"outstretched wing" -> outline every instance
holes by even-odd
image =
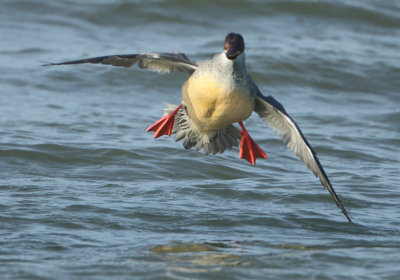
[[[289,149],[297,155],[314,174],[315,176],[319,177],[322,184],[329,192],[335,201],[337,205],[342,211],[347,218],[349,222],[352,222],[348,213],[340,201],[315,153],[298,126],[295,122],[286,112],[283,106],[271,96],[265,97],[258,91],[255,104],[255,112],[277,132]]]
[[[89,63],[111,65],[116,66],[131,67],[137,62],[140,68],[156,71],[161,73],[178,72],[183,72],[191,74],[198,66],[182,53],[141,53],[139,54],[129,54],[117,55],[103,56],[57,63],[47,63],[42,66],[61,65],[65,65]]]

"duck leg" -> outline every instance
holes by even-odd
[[[178,111],[182,106],[182,104],[181,103],[174,111],[163,117],[153,124],[147,128],[146,132],[154,131],[154,138],[157,138],[163,135],[166,135],[171,136],[172,131],[175,119],[175,116]]]
[[[240,143],[240,147],[239,158],[241,159],[245,159],[251,163],[253,165],[255,165],[255,162],[257,158],[262,158],[266,159],[266,155],[261,149],[253,140],[248,133],[244,126],[242,122],[240,120],[239,125],[241,126],[242,130],[240,133],[242,136]]]

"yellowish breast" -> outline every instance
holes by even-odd
[[[233,123],[247,119],[254,109],[254,101],[250,98],[248,93],[245,89],[241,88],[232,89],[227,85],[220,83],[213,77],[195,77],[191,76],[183,86],[182,94],[183,96],[183,103],[188,107],[188,112],[192,119],[192,121],[200,132],[204,132],[223,128]]]

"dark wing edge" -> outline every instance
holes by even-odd
[[[183,53],[141,53],[139,54],[128,54],[116,55],[102,56],[56,63],[46,63],[41,66],[65,65],[82,64],[87,63],[111,65],[115,66],[130,67],[137,63],[140,68],[156,71],[160,73],[181,72],[192,74],[198,66]]]
[[[296,154],[299,159],[304,162],[307,167],[312,171],[315,176],[319,178],[323,186],[327,189],[339,208],[351,224],[352,221],[350,216],[339,199],[314,151],[295,122],[286,112],[283,106],[271,96],[265,97],[258,91],[255,104],[255,112],[268,124],[273,128],[282,139],[289,149]]]

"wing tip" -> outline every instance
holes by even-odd
[[[345,213],[346,218],[347,218],[349,223],[353,224],[353,222],[351,218],[350,219],[350,215],[346,214]],[[346,213],[347,213],[347,212],[346,211]]]
[[[44,61],[38,61],[43,64],[40,65],[42,66],[46,66],[59,65],[59,63],[55,63]]]
[[[350,215],[342,204],[338,198],[339,203],[338,206],[341,210],[344,215],[347,219],[349,223],[353,223],[352,218],[351,219]]]

